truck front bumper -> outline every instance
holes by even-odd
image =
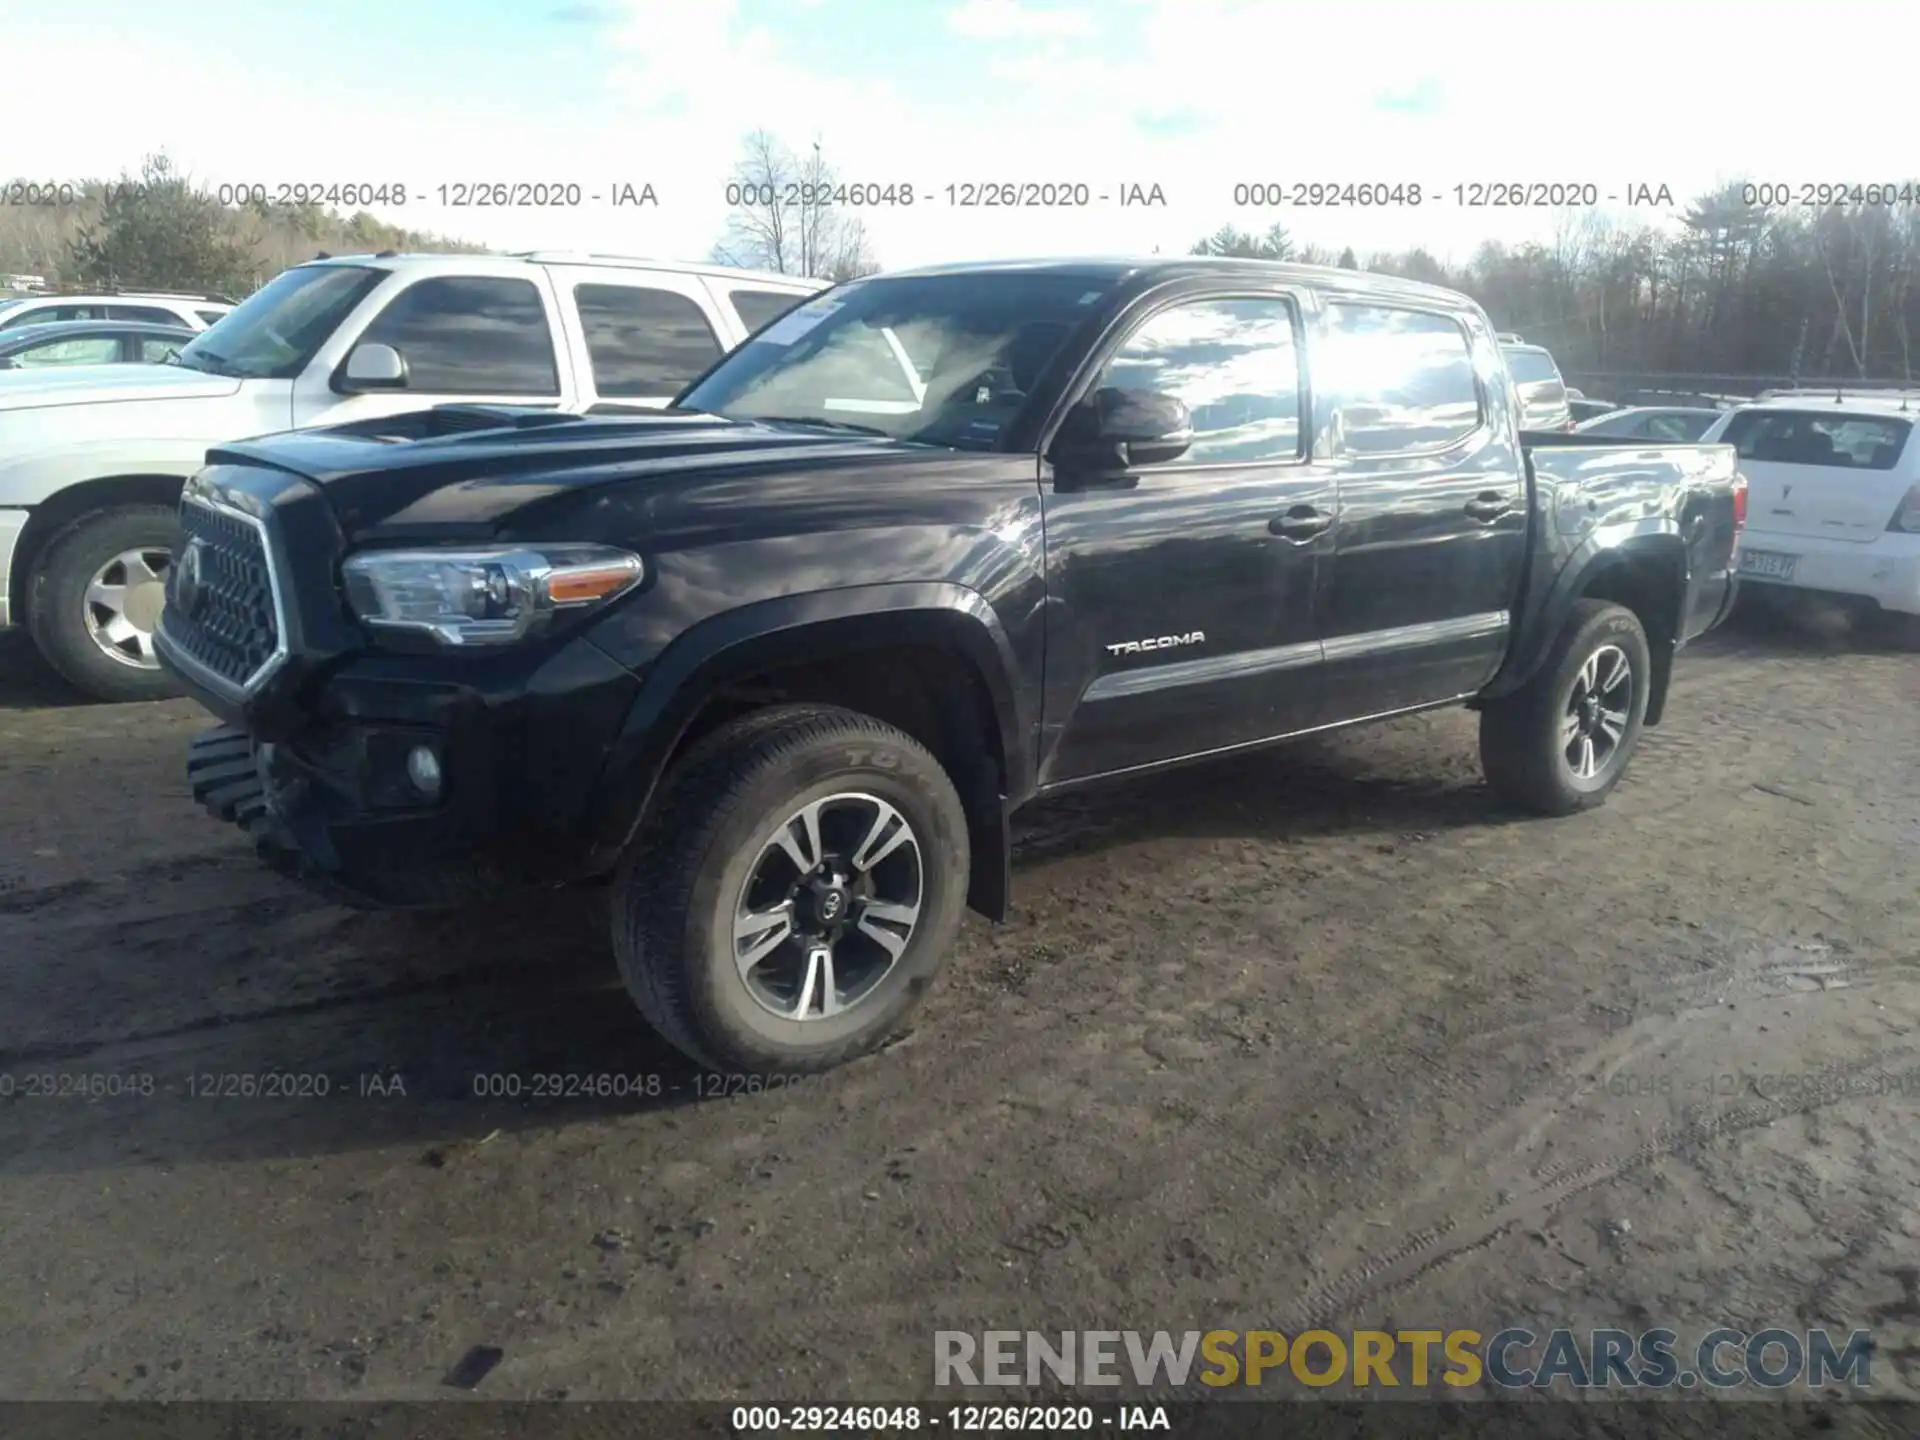
[[[593,647],[578,640],[542,663],[492,669],[485,687],[463,682],[455,666],[415,658],[409,666],[378,658],[358,660],[320,683],[301,709],[305,722],[289,731],[251,726],[244,711],[190,742],[187,769],[193,799],[216,818],[244,830],[264,862],[329,898],[367,908],[447,907],[510,889],[580,881],[603,868],[589,820],[602,771],[638,688],[638,679]]]
[[[26,527],[31,512],[20,508],[0,508],[0,630],[24,622],[24,616],[14,615],[11,600],[14,585],[14,558],[18,549],[19,540]]]

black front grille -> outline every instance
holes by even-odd
[[[188,500],[179,512],[185,547],[169,571],[164,622],[167,638],[190,658],[235,686],[244,686],[257,675],[279,649],[280,636],[267,552],[261,533],[249,520]]]

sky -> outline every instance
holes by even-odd
[[[1463,206],[1453,187],[1506,182],[1593,185],[1611,219],[1672,223],[1666,208],[1628,205],[1637,186],[1680,202],[1725,180],[1880,182],[1914,178],[1912,100],[1865,57],[1911,50],[1920,12],[1889,0],[1831,0],[1817,12],[1822,43],[1795,54],[1750,6],[1617,0],[1607,6],[1351,0],[1340,6],[1256,0],[337,0],[4,0],[0,21],[9,120],[0,134],[0,174],[55,179],[117,175],[161,149],[200,183],[403,183],[407,206],[372,207],[382,218],[507,249],[550,247],[693,259],[706,257],[726,226],[725,188],[747,132],[764,128],[799,150],[817,144],[843,180],[915,188],[915,203],[862,211],[878,259],[889,268],[969,258],[1180,251],[1225,224],[1259,231],[1278,221],[1299,241],[1367,251],[1419,246],[1462,260],[1483,240],[1544,240],[1588,211]],[[1236,183],[1420,185],[1424,203],[1359,209],[1235,206]],[[439,186],[499,181],[579,183],[580,208],[458,211],[438,204]],[[1086,184],[1086,207],[991,209],[951,205],[945,187],[985,183]],[[618,184],[652,186],[657,205],[615,208],[607,199]],[[1121,207],[1119,195],[1134,186],[1166,203]]]

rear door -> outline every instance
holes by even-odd
[[[1866,544],[1882,537],[1920,467],[1911,420],[1902,417],[1841,410],[1794,410],[1769,408],[1737,411],[1706,437],[1735,446],[1749,489],[1746,548],[1765,548],[1765,536],[1802,537]]]
[[[700,276],[666,271],[630,271],[554,266],[552,272],[562,300],[582,379],[582,403],[588,408],[605,402],[628,407],[663,408],[737,341],[736,322],[716,304]]]
[[[1493,339],[1463,313],[1405,302],[1341,300],[1327,304],[1316,358],[1317,420],[1334,434],[1340,512],[1325,641],[1327,722],[1346,721],[1465,696],[1481,689],[1502,663],[1527,551],[1528,509],[1523,457],[1515,448],[1505,373]]]

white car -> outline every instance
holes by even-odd
[[[517,255],[372,255],[331,257],[285,270],[163,365],[76,366],[0,373],[0,627],[24,623],[41,653],[78,688],[101,699],[133,700],[174,693],[150,642],[174,542],[179,491],[213,445],[268,433],[361,421],[461,401],[569,409],[661,407],[751,333],[822,288],[826,281],[701,265],[553,252]]]
[[[1920,435],[1920,391],[1845,395],[1809,392],[1775,395],[1728,412],[1701,436],[1702,443],[1732,443],[1748,483],[1748,516],[1737,567],[1741,582],[1839,598],[1898,618],[1907,633],[1920,639]]]
[[[0,292],[0,331],[20,326],[70,321],[120,320],[181,326],[198,331],[209,328],[234,308],[234,303],[219,296],[169,292],[129,292],[106,294],[78,294],[22,293]]]

